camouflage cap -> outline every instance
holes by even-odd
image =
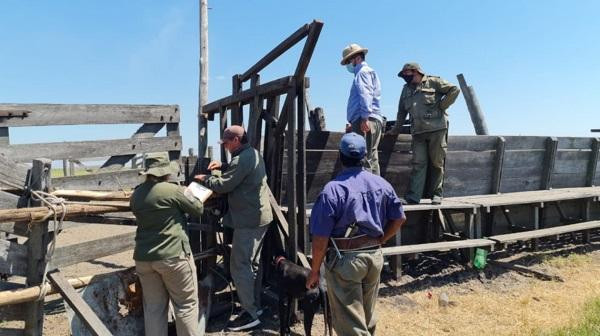
[[[177,161],[170,161],[167,153],[148,153],[144,161],[144,165],[146,168],[144,171],[140,172],[140,175],[151,175],[155,176],[160,177],[168,175],[178,175],[180,172],[180,167]]]
[[[405,64],[400,72],[398,73],[398,77],[401,77],[402,72],[405,70],[414,70],[418,71],[421,75],[425,75],[424,71],[423,71],[418,63],[414,62],[410,62]]]

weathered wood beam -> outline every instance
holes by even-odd
[[[54,190],[51,194],[57,197],[64,198],[70,200],[91,200],[114,201],[128,201],[132,193],[131,191],[101,191],[79,190]]]
[[[98,170],[98,172],[114,170],[121,169],[127,162],[135,157],[135,154],[129,154],[125,155],[119,155],[111,156]],[[131,139],[141,139],[152,138],[163,128],[164,124],[160,123],[145,123],[132,135]]]
[[[110,336],[112,334],[90,307],[69,283],[59,270],[57,270],[48,274],[48,277],[52,284],[57,287],[63,298],[75,312],[80,319],[85,324],[92,335],[101,336]]]
[[[50,236],[48,230],[48,221],[46,220],[32,225],[27,243],[26,283],[29,287],[42,284],[47,260],[46,262],[47,247],[50,240]],[[28,187],[34,191],[48,191],[52,185],[50,183],[51,161],[47,159],[38,159],[33,160]],[[43,307],[44,301],[40,300],[26,304],[25,331],[25,335],[41,335],[43,331]],[[39,206],[41,201],[31,199],[28,206]],[[9,217],[7,221],[14,221],[15,217]],[[32,210],[30,208],[20,210]],[[7,213],[11,210],[5,210]],[[33,216],[28,219],[32,220]],[[28,220],[27,218],[22,220]]]
[[[31,228],[38,226],[38,222],[48,218],[48,215],[53,213],[46,207],[33,207],[29,208],[9,209],[0,210],[0,223],[15,222],[22,222],[21,225],[27,225],[31,221]],[[92,214],[98,214],[116,212],[128,211],[130,206],[126,203],[114,204],[66,204],[66,219],[83,215]],[[62,216],[63,212],[62,207],[57,206],[57,215]]]
[[[231,106],[231,125],[238,125],[243,126],[243,111],[242,104],[243,103],[239,102]],[[242,82],[238,73],[232,77],[232,95],[238,95],[242,90]],[[251,87],[255,89],[255,86]]]
[[[76,142],[67,142],[24,144],[13,145],[0,148],[0,153],[18,162],[23,162],[31,160],[33,158],[43,156],[53,160],[86,158],[104,156],[109,156],[115,154],[121,155],[125,154],[134,155],[137,153],[175,151],[181,151],[181,137],[176,136],[172,137],[144,138],[137,138],[113,140],[84,141]]]
[[[489,135],[484,115],[482,111],[472,86],[468,86],[464,77],[463,74],[458,74],[457,77],[459,84],[467,105],[471,118],[473,124],[477,135]]]
[[[263,108],[263,101],[259,96],[255,96],[254,99],[250,105],[249,111],[248,126],[247,130],[248,138],[250,145],[256,149],[260,151],[260,143],[262,135],[262,121],[261,116]],[[252,77],[251,82],[251,87],[257,87],[260,83],[260,76],[261,75],[257,74]]]
[[[504,137],[498,137],[496,148],[496,152],[494,160],[493,173],[492,188],[491,193],[496,194],[500,192],[500,189],[502,177],[502,171],[504,159],[506,141]]]
[[[0,120],[0,126],[8,126],[10,127],[21,126],[77,125],[92,124],[119,124],[180,122],[179,106],[175,105],[129,105],[107,104],[0,104],[0,110],[25,110],[31,112],[27,118],[7,118]]]
[[[590,157],[588,163],[586,178],[586,186],[594,186],[594,181],[596,177],[596,173],[600,151],[600,138],[593,138],[592,143]]]
[[[546,141],[546,152],[544,162],[540,188],[543,189],[550,189],[552,185],[552,178],[558,145],[558,139],[555,137],[548,137]]]
[[[37,299],[40,293],[40,286],[33,286],[35,287],[30,287],[11,290],[0,291],[0,306],[11,305],[33,301]],[[96,280],[101,276],[83,276],[85,277],[80,277],[68,279],[68,283],[75,288],[80,288],[89,285],[93,279]],[[56,287],[46,283],[45,287],[46,291],[46,295],[56,294],[58,291]]]
[[[132,249],[135,245],[135,232],[129,232],[123,234],[85,242],[69,245],[57,248],[52,259],[52,268],[59,268],[112,255]]]
[[[310,24],[305,24],[278,45],[277,46],[240,76],[241,83],[251,78],[255,74],[259,72],[292,47],[305,37],[309,32],[310,28]]]
[[[203,108],[203,113],[207,115],[210,120],[212,120],[214,114],[219,113],[221,106],[227,107],[239,103],[246,104],[252,101],[256,95],[265,96],[270,96],[279,95],[285,93],[293,83],[293,76],[286,76],[246,90],[242,91],[237,94],[229,96],[207,104]]]
[[[143,181],[139,175],[140,169],[132,169],[110,172],[105,172],[86,175],[62,177],[53,179],[53,186],[59,189],[112,190],[131,189]]]
[[[297,158],[295,154],[297,149],[296,134],[296,106],[293,102],[295,101],[297,92],[296,87],[294,87],[288,91],[287,95],[291,100],[292,103],[288,105],[287,122],[288,126],[288,130],[286,135],[287,153],[294,153],[287,157],[288,161],[287,172],[287,178],[286,191],[288,212],[289,236],[287,247],[287,254],[291,261],[295,263],[297,262],[298,241],[297,210],[297,187],[296,180]]]

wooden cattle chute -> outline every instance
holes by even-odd
[[[136,225],[127,202],[129,190],[140,182],[139,169],[124,169],[127,162],[140,155],[156,152],[167,152],[171,161],[180,159],[181,139],[179,132],[179,109],[177,105],[83,105],[45,104],[0,104],[0,110],[8,116],[0,115],[0,132],[4,137],[0,145],[0,164],[5,172],[0,173],[1,203],[4,210],[0,210],[0,273],[13,277],[10,283],[3,283],[4,287],[23,288],[18,277],[25,277],[25,286],[39,286],[45,274],[47,248],[56,232],[49,222],[53,217],[53,212],[38,200],[31,198],[29,190],[49,191],[58,188],[57,196],[87,202],[67,202],[65,227],[93,223]],[[56,248],[49,262],[47,278],[61,294],[93,334],[111,334],[58,270],[63,267],[119,253],[133,248],[135,233],[132,232]],[[33,127],[55,125],[90,125],[95,124],[142,124],[129,139],[63,142],[32,144],[10,144],[8,127]],[[43,299],[4,307],[0,313],[4,320],[25,320],[25,330],[10,330],[16,334],[37,335],[42,334],[43,322]],[[109,157],[100,167],[85,175],[50,178],[52,160],[73,160]],[[28,238],[25,244],[19,244],[13,240],[6,240],[7,236]],[[59,219],[63,213],[63,207],[56,205],[56,212]],[[156,137],[157,133],[166,126],[166,136]],[[28,172],[25,164],[33,160],[33,165]],[[107,191],[103,193],[94,193],[90,190]],[[0,333],[9,332],[1,329]]]

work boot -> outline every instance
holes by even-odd
[[[440,205],[442,202],[442,197],[440,196],[433,196],[432,201],[431,200],[432,205]]]
[[[228,323],[227,328],[228,330],[237,332],[238,331],[243,331],[252,329],[260,325],[261,321],[257,318],[253,318],[247,311],[243,311],[238,317]]]

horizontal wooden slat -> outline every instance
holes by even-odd
[[[6,274],[24,276],[27,270],[27,246],[15,243],[5,240],[0,240],[0,273],[4,273]]]
[[[542,136],[502,136],[506,139],[505,150],[530,150],[534,149],[545,150],[546,146],[546,141],[548,137]]]
[[[25,335],[24,330],[25,329],[11,328],[0,328],[0,335],[5,336],[21,336]]]
[[[431,243],[388,247],[381,248],[384,256],[426,252],[435,251],[447,251],[455,249],[482,247],[490,247],[496,244],[495,242],[487,239],[469,239],[465,240]]]
[[[588,222],[558,226],[555,227],[515,233],[492,236],[487,239],[496,241],[500,243],[510,243],[544,237],[557,235],[567,233],[580,231],[598,228],[600,228],[600,221],[590,221]]]
[[[64,246],[56,249],[52,261],[52,268],[58,268],[75,264],[82,262],[96,259],[122,252],[132,249],[135,245],[135,231],[115,236]]]
[[[558,150],[565,149],[583,149],[590,150],[591,148],[593,138],[585,137],[558,137]]]
[[[235,104],[240,103],[244,104],[248,103],[253,99],[255,95],[271,95],[284,94],[294,83],[293,76],[286,76],[257,86],[227,97],[212,102],[203,106],[202,111],[210,116],[214,114],[220,112],[220,107],[226,107]]]
[[[100,190],[121,190],[121,188],[129,189],[134,187],[143,181],[143,177],[139,175],[140,169],[134,169],[130,170],[125,170],[92,174],[88,175],[74,176],[55,178],[52,179],[52,186],[58,189]]]
[[[158,137],[156,138],[136,138],[113,140],[83,141],[77,142],[68,142],[25,144],[12,145],[0,148],[0,153],[18,162],[26,162],[36,158],[42,157],[54,160],[63,159],[77,159],[104,156],[168,151],[181,150],[181,137]]]
[[[135,105],[113,104],[0,104],[0,111],[13,111],[20,110],[31,111],[28,117],[22,118],[4,118],[0,120],[0,126],[39,126],[62,125],[107,124],[157,123],[164,123],[168,122],[175,123],[179,122],[180,118],[179,109],[178,105]]]

